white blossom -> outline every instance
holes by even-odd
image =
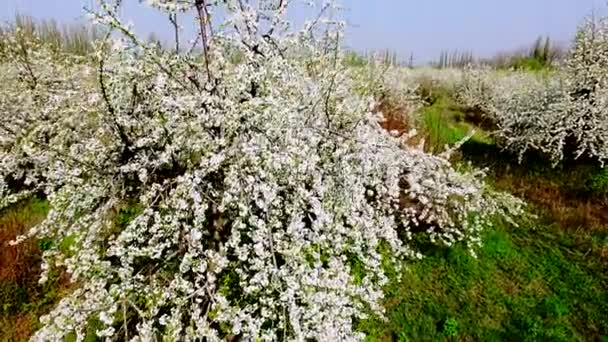
[[[566,158],[591,157],[603,164],[608,158],[608,82],[606,66],[608,62],[608,18],[601,18],[597,20],[587,19],[579,29],[564,66],[548,75],[535,75],[524,71],[501,73],[486,69],[474,69],[466,72],[457,92],[460,101],[485,113],[487,119],[496,124],[496,135],[503,146],[518,153],[520,158],[530,149],[539,151],[547,155],[555,165]]]
[[[42,326],[32,340],[60,340],[73,332],[82,341],[92,318],[99,320],[98,336],[144,341],[160,339],[218,341],[235,335],[247,340],[362,340],[364,336],[354,329],[356,321],[370,314],[382,315],[383,286],[389,282],[382,266],[384,260],[395,265],[405,257],[421,257],[410,241],[418,234],[448,246],[460,241],[474,249],[480,242],[480,232],[495,214],[518,215],[521,203],[489,190],[482,181],[482,173],[457,173],[445,157],[430,155],[381,129],[375,109],[374,84],[358,82],[365,77],[343,66],[339,26],[331,17],[321,36],[292,29],[283,18],[283,8],[260,15],[252,2],[243,8],[238,1],[210,2],[209,10],[225,13],[227,25],[216,27],[206,44],[206,57],[197,52],[178,54],[146,45],[116,15],[116,9],[106,3],[94,18],[121,34],[122,45],[100,44],[95,56],[78,61],[40,46],[26,46],[27,61],[21,49],[13,49],[0,65],[0,109],[4,114],[0,122],[0,186],[2,207],[35,192],[44,193],[51,209],[45,221],[28,232],[29,237],[48,238],[56,243],[44,254],[46,268],[64,266],[78,288],[41,319]],[[147,2],[163,11],[192,10],[195,2],[166,0]],[[238,64],[224,57],[230,48],[243,55]]]

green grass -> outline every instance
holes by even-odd
[[[592,240],[574,245],[571,237],[552,224],[541,224],[516,228],[500,225],[486,232],[483,246],[475,259],[465,248],[437,249],[426,258],[409,266],[401,279],[395,279],[387,288],[387,322],[372,320],[363,323],[361,328],[369,334],[368,341],[433,341],[456,340],[511,341],[584,341],[608,335],[608,276],[605,263],[587,253]],[[608,241],[606,235],[599,234],[593,238]]]
[[[591,174],[588,181],[588,187],[591,192],[597,195],[604,195],[604,196],[608,195],[608,166],[602,169],[592,173]]]
[[[541,218],[526,221],[515,227],[499,222],[484,233],[484,244],[478,252],[478,258],[472,257],[464,247],[431,250],[423,260],[410,263],[400,277],[394,277],[386,289],[386,321],[375,318],[360,323],[359,328],[368,334],[369,341],[608,341],[608,228],[585,225],[565,225],[558,215],[572,212],[562,209],[572,204],[549,197],[549,203],[531,204],[530,209]],[[487,133],[466,121],[466,111],[455,104],[446,93],[439,90],[431,105],[422,109],[419,114],[429,150],[438,151],[446,144],[455,144],[475,128],[477,133],[464,145],[456,163],[467,161],[478,167],[490,167],[489,183],[501,189],[524,195],[528,193],[514,187],[515,181],[533,189],[540,184],[556,191],[563,197],[597,198],[605,189],[605,171],[591,163],[583,162],[551,168],[542,156],[530,154],[519,164],[516,157],[501,151]],[[554,205],[549,210],[545,205]]]
[[[492,178],[500,178],[505,171],[510,173],[517,177],[526,178],[531,182],[540,179],[554,184],[560,189],[573,195],[582,196],[604,197],[608,199],[608,166],[603,168],[595,161],[582,159],[578,160],[571,160],[553,167],[547,157],[533,151],[528,152],[521,163],[516,155],[503,151],[496,143],[490,133],[468,121],[466,109],[458,105],[445,90],[436,89],[430,106],[426,106],[418,112],[419,122],[425,132],[427,150],[434,152],[441,152],[448,146],[456,144],[473,131],[476,133],[461,147],[461,157],[455,162],[467,161],[479,168],[489,168]]]
[[[444,91],[440,90],[435,93],[431,106],[425,107],[421,110],[419,114],[422,126],[426,132],[427,145],[427,149],[431,151],[438,152],[443,151],[447,145],[454,145],[469,135],[471,131],[476,131],[471,140],[480,143],[493,143],[487,134],[473,125],[465,121],[465,115],[457,105],[446,95]]]
[[[429,139],[428,143],[432,148],[434,150],[441,150],[448,144],[454,144],[466,137],[470,131],[470,126],[454,124],[453,125],[445,120],[445,115],[451,115],[451,111],[440,102],[439,104],[432,107],[427,110],[423,118],[425,127],[429,134]]]
[[[517,57],[512,60],[509,67],[518,70],[533,72],[543,72],[551,70],[551,65],[545,62],[540,59],[532,57]]]

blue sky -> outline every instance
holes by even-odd
[[[417,61],[427,61],[436,58],[443,49],[469,50],[480,56],[489,56],[497,52],[521,48],[530,44],[540,35],[549,35],[552,39],[565,43],[569,42],[579,22],[594,9],[605,12],[603,0],[417,0],[343,0],[342,2],[348,9],[344,14],[351,25],[347,41],[350,47],[358,51],[390,48],[406,58],[412,51]],[[40,18],[52,18],[69,23],[83,20],[82,8],[83,4],[92,4],[95,0],[0,0],[0,20],[8,20],[17,12]],[[164,17],[139,5],[137,0],[123,0],[127,4],[123,14],[133,21],[141,33],[154,32],[161,36],[168,37],[168,23]]]

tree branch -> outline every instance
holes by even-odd
[[[209,43],[207,33],[207,29],[208,19],[209,19],[207,10],[205,0],[196,0],[195,5],[197,13],[199,24],[200,33],[202,41],[206,72],[209,80],[212,80],[212,75],[209,66],[209,53],[208,51],[209,47]]]
[[[169,19],[172,24],[174,28],[174,30],[175,50],[176,54],[179,54],[180,48],[180,44],[179,27],[177,19],[177,12],[176,12],[172,14],[169,14]]]

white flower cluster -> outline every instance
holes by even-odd
[[[393,137],[380,127],[378,115],[372,112],[373,100],[360,96],[341,60],[339,26],[329,19],[321,39],[308,23],[302,31],[289,31],[281,17],[284,8],[258,15],[253,2],[210,2],[226,15],[226,24],[207,36],[204,58],[198,53],[180,54],[144,44],[119,19],[113,6],[103,6],[96,18],[124,36],[118,44],[100,44],[98,54],[83,62],[55,55],[41,47],[14,50],[15,57],[3,60],[0,86],[2,181],[2,202],[8,202],[20,195],[43,190],[52,207],[45,221],[31,230],[29,236],[56,241],[44,254],[43,271],[64,266],[78,288],[41,319],[42,327],[32,340],[53,341],[74,333],[77,341],[83,340],[90,325],[96,327],[97,336],[137,341],[166,340],[220,340],[236,337],[246,340],[362,340],[353,324],[370,313],[382,315],[382,286],[388,281],[382,264],[419,255],[410,242],[417,235],[448,246],[459,241],[474,247],[479,243],[479,233],[494,214],[515,215],[522,213],[519,201],[487,190],[480,173],[458,173],[444,157],[431,155],[403,144],[403,137]],[[243,58],[236,64],[223,57],[228,49],[241,51]],[[163,9],[173,1],[152,1]],[[210,22],[201,17],[201,27]]]
[[[601,18],[596,21],[593,17],[587,19],[579,29],[573,46],[565,65],[566,83],[569,92],[565,106],[570,106],[571,115],[566,118],[567,126],[570,130],[571,138],[577,142],[576,155],[587,154],[595,157],[603,163],[608,159],[608,17]]]
[[[353,87],[359,95],[373,97],[376,101],[379,109],[385,108],[390,109],[391,113],[383,113],[385,116],[398,115],[398,117],[391,117],[392,120],[401,120],[405,127],[415,115],[411,115],[422,106],[423,102],[418,93],[418,82],[413,76],[413,72],[406,68],[379,63],[379,61],[374,63],[369,63],[363,67],[348,69],[350,77],[353,81]]]
[[[412,78],[419,84],[429,82],[434,86],[439,86],[449,91],[454,91],[460,85],[464,73],[463,69],[457,68],[447,68],[439,69],[428,67],[423,67],[409,70]]]
[[[566,157],[578,158],[583,155],[595,158],[603,164],[608,158],[608,17],[595,21],[588,20],[580,28],[565,66],[559,70],[546,75],[535,75],[524,72],[501,73],[496,71],[479,69],[466,72],[457,94],[460,100],[465,104],[482,110],[498,127],[497,135],[505,147],[519,153],[520,157],[530,148],[547,154],[556,165]]]
[[[82,138],[76,135],[88,122],[93,110],[100,107],[94,81],[94,70],[78,57],[59,54],[51,51],[36,40],[26,40],[18,29],[14,34],[4,36],[6,50],[2,52],[0,67],[0,109],[2,113],[0,120],[0,209],[23,198],[44,190],[45,183],[42,179],[50,165],[63,172],[72,172],[62,164],[62,160],[76,157],[84,162],[87,158],[78,151],[70,148],[75,142],[82,143]],[[62,176],[58,175],[57,182],[61,181]],[[41,150],[41,146],[49,147]]]
[[[412,113],[421,107],[422,103],[420,97],[417,93],[418,87],[418,83],[414,75],[414,72],[406,68],[393,66],[389,66],[385,72],[382,80],[382,84],[381,88],[386,96],[390,102],[396,105],[405,113]]]

